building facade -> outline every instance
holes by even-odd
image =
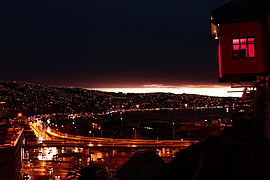
[[[256,76],[263,76],[268,75],[270,70],[269,66],[270,56],[270,8],[268,0],[250,0],[240,1],[234,0],[212,11],[211,22],[211,35],[217,42],[219,79],[221,82],[246,81],[256,80]]]
[[[218,58],[218,76],[220,82],[229,82],[242,84],[242,82],[248,82],[252,84],[248,86],[243,86],[246,92],[249,87],[253,92],[253,114],[251,118],[253,119],[250,127],[253,137],[270,139],[270,90],[269,86],[270,58],[270,0],[233,0],[212,11],[211,15],[211,35],[217,42]]]

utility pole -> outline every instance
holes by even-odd
[[[136,128],[133,128],[134,132],[134,139],[136,139]]]
[[[173,127],[172,131],[173,135],[173,141],[175,138],[175,126],[174,128],[175,123],[174,122],[172,123]]]

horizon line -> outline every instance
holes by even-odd
[[[195,87],[181,87],[165,88],[161,88],[153,87],[155,88],[147,87],[141,87],[137,88],[87,88],[85,89],[103,91],[107,92],[122,93],[163,93],[182,94],[192,94],[209,96],[224,97],[242,97],[242,92],[237,92],[234,93],[228,92],[231,91],[231,87],[214,87],[210,88],[204,87],[205,88]],[[244,88],[239,88],[241,90],[240,91]]]

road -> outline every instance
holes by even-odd
[[[109,175],[113,175],[115,171],[121,167],[138,149],[151,149],[156,150],[160,157],[168,163],[173,157],[174,153],[198,141],[180,140],[154,140],[132,139],[124,139],[106,138],[90,137],[78,136],[69,134],[65,134],[45,126],[42,122],[28,123],[38,138],[37,142],[27,142],[25,149],[23,166],[21,171],[23,175],[26,171],[30,176],[30,178],[39,180],[46,179],[57,179],[54,177],[59,176],[63,179],[67,173],[67,169],[72,167],[77,164],[87,165],[91,159],[96,163],[104,167],[108,168]],[[79,156],[82,154],[86,156]]]
[[[183,140],[185,139],[177,140],[155,140],[133,139],[127,139],[105,138],[78,136],[60,132],[49,128],[51,127],[46,127],[40,122],[31,123],[31,126],[39,140],[39,142],[28,143],[28,146],[39,147],[104,147],[139,148],[151,148],[174,147],[186,147],[198,142],[199,141],[193,140]]]

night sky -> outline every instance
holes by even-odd
[[[37,0],[24,1],[20,0],[9,0],[0,2],[0,23],[1,69],[0,74],[1,80],[21,80],[49,85],[74,86],[93,88],[112,87],[139,87],[143,85],[159,84],[167,86],[218,84],[217,77],[216,42],[210,38],[209,27],[210,11],[230,0],[104,0],[64,0],[45,0],[41,1]]]

